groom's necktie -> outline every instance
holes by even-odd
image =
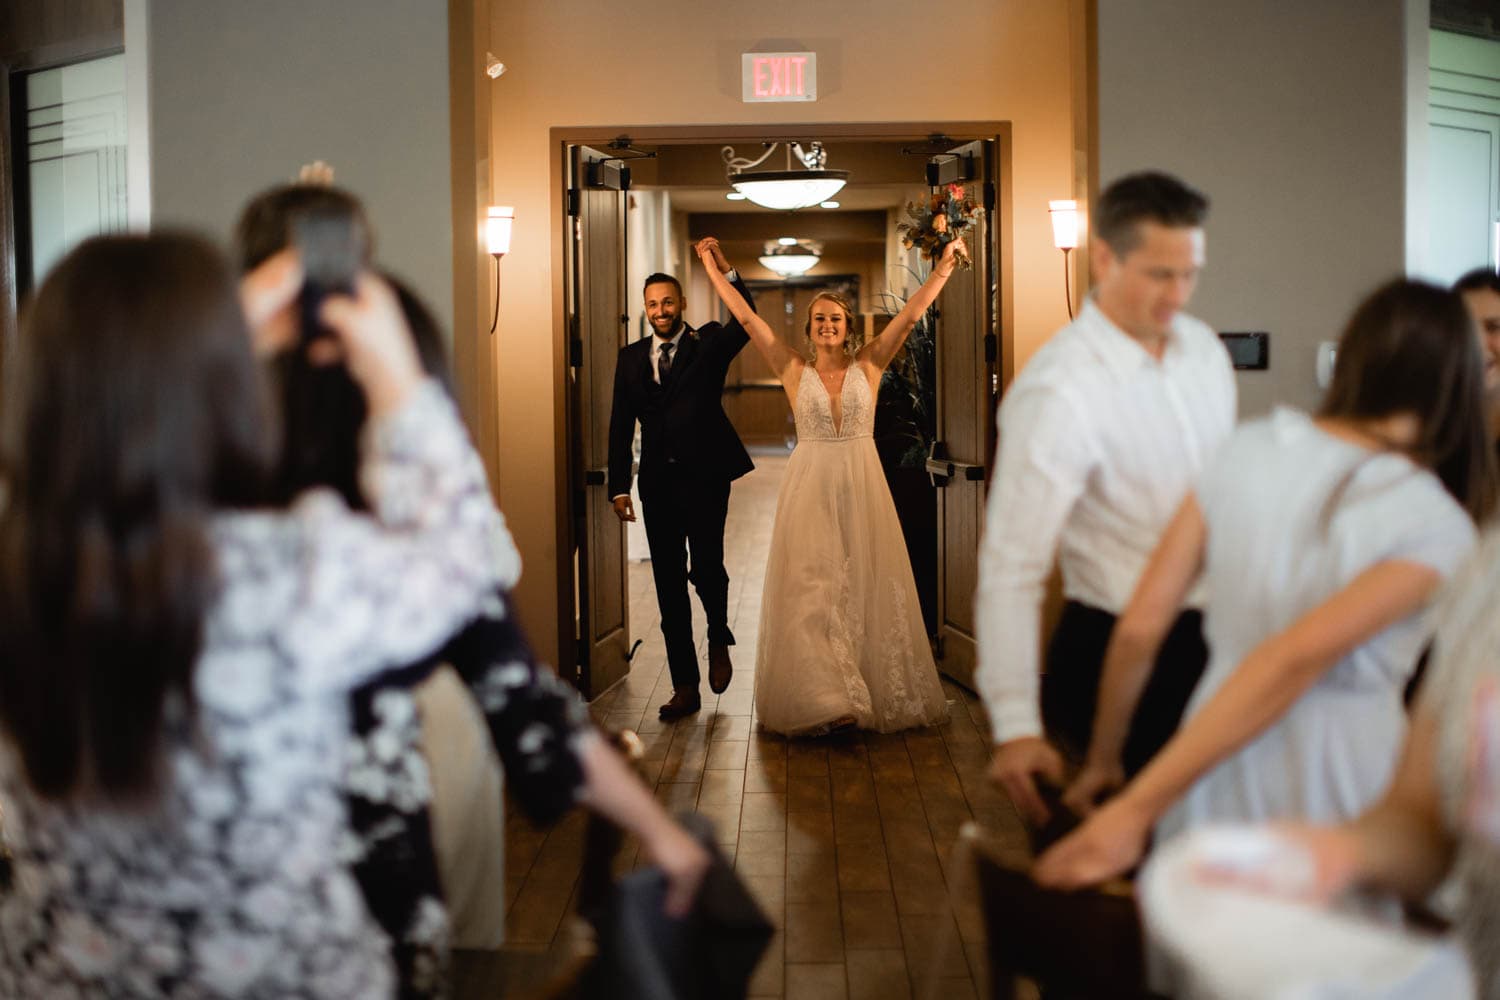
[[[669,341],[660,346],[657,365],[658,373],[658,382],[665,387],[672,365],[671,354],[675,345]]]

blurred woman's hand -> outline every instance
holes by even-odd
[[[321,306],[318,318],[335,336],[328,350],[341,354],[352,376],[365,392],[371,416],[376,417],[396,411],[422,381],[424,376],[414,339],[408,327],[395,293],[387,283],[367,272],[357,277],[354,296],[330,295]]]
[[[1046,851],[1033,867],[1033,877],[1042,887],[1069,890],[1085,888],[1124,874],[1136,865],[1144,854],[1151,827],[1151,819],[1133,808],[1122,798],[1116,798],[1093,813],[1079,828]]]
[[[1079,816],[1086,817],[1094,811],[1105,796],[1116,791],[1124,785],[1125,779],[1123,768],[1118,761],[1103,763],[1090,761],[1079,771],[1062,796],[1063,804]]]
[[[269,258],[242,278],[240,289],[242,307],[252,334],[253,347],[260,357],[269,357],[288,349],[296,344],[299,334],[298,299],[303,283],[303,272],[298,255],[294,249],[286,249]]]
[[[661,868],[667,879],[665,911],[668,916],[676,918],[684,917],[690,912],[711,862],[709,851],[676,822],[668,821],[660,825],[651,839],[645,841],[644,845],[654,864]]]

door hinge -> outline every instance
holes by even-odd
[[[579,217],[581,213],[581,192],[576,188],[571,188],[567,191],[566,208],[566,214],[570,217]]]
[[[997,361],[998,353],[998,339],[995,334],[991,333],[984,336],[984,356],[986,364],[993,364]]]
[[[570,368],[581,368],[583,361],[583,343],[581,335],[579,317],[575,315],[569,318],[568,350]]]
[[[986,181],[984,185],[983,196],[983,206],[986,211],[991,211],[995,208],[997,199],[996,186],[993,182]]]
[[[945,656],[945,637],[940,633],[934,640],[933,644],[934,648],[934,655],[935,659],[940,660]]]

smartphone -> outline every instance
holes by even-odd
[[[319,308],[329,294],[352,294],[356,277],[367,254],[363,233],[353,216],[344,211],[309,209],[292,219],[291,241],[298,249],[304,271],[304,284],[301,296],[301,334],[304,342],[329,333],[318,319]]]

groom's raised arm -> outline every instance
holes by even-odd
[[[734,353],[741,349],[749,339],[749,335],[739,320],[731,314],[730,321],[724,326],[722,336],[732,343]],[[751,293],[736,269],[731,268],[729,273],[731,282],[752,310],[755,310],[755,303]]]

